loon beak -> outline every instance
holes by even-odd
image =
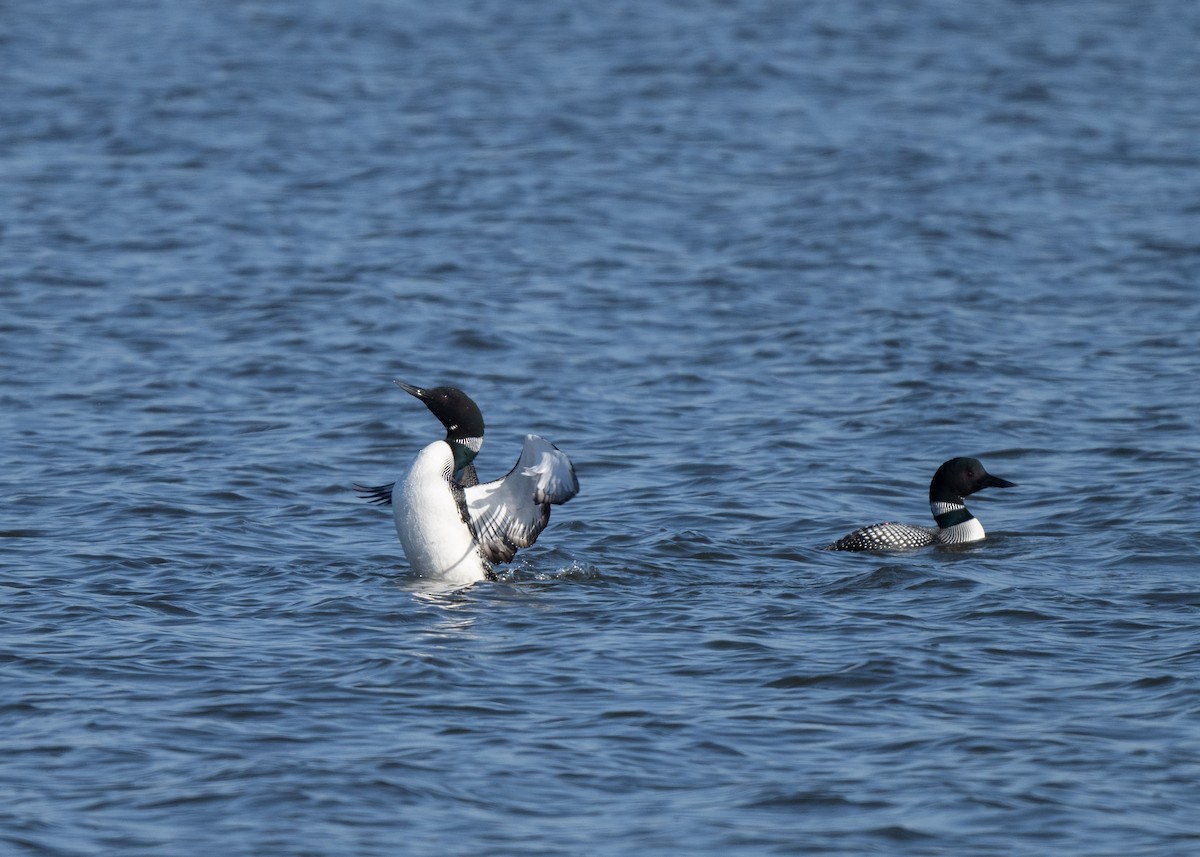
[[[394,380],[394,383],[406,392],[419,399],[424,400],[427,391],[423,389],[403,382],[399,380]]]
[[[992,487],[999,488],[1016,487],[1016,484],[1002,478],[987,473],[983,480],[982,487]]]

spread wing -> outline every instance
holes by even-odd
[[[527,435],[518,462],[505,477],[491,482],[463,487],[469,515],[482,554],[489,563],[502,563],[511,560],[518,549],[532,545],[547,524],[550,516],[550,505],[565,503],[578,492],[579,486],[573,466],[568,457],[551,443],[536,435]]]

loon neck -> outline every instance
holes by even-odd
[[[483,440],[483,436],[473,437],[452,437],[449,432],[445,440],[450,446],[453,454],[454,468],[455,472],[459,471],[471,464],[481,448]]]
[[[952,500],[931,500],[930,504],[931,512],[939,529],[946,529],[974,519],[973,515],[962,502],[962,498],[956,498]]]

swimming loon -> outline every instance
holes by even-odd
[[[450,387],[422,388],[395,381],[402,389],[422,401],[447,429],[446,437],[423,447],[399,481],[377,486],[354,486],[361,497],[379,505],[392,505],[397,533],[409,562],[416,574],[462,584],[494,578],[493,565],[510,561],[519,548],[531,546],[548,523],[551,504],[563,504],[577,494],[579,485],[570,459],[551,443],[535,435],[527,435],[517,463],[505,477],[480,485],[473,462],[483,443],[484,425],[480,409],[463,391]]]
[[[983,526],[964,505],[963,498],[987,487],[1016,487],[1014,483],[987,473],[981,463],[975,458],[954,458],[942,464],[933,476],[929,491],[930,508],[938,527],[927,527],[893,523],[882,523],[863,527],[826,546],[823,550],[850,551],[895,550],[916,548],[939,544],[963,544],[984,540],[985,534]]]

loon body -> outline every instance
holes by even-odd
[[[930,527],[893,523],[881,523],[863,527],[826,546],[825,550],[850,551],[899,550],[919,548],[937,544],[954,545],[982,541],[986,535],[982,525],[965,506],[963,498],[987,487],[1014,487],[1014,483],[987,473],[982,464],[975,458],[956,458],[943,463],[936,472],[930,484],[929,496],[931,512],[938,526]]]
[[[451,387],[424,389],[396,381],[401,388],[422,401],[447,429],[446,437],[424,447],[397,482],[372,487],[354,486],[365,500],[393,507],[396,530],[409,564],[418,575],[464,584],[494,578],[493,565],[510,561],[519,548],[531,546],[549,521],[550,505],[564,503],[578,493],[578,482],[570,459],[549,442],[535,435],[527,435],[518,462],[504,478],[480,484],[473,463],[482,445],[484,430],[483,418],[476,404],[462,391]]]

